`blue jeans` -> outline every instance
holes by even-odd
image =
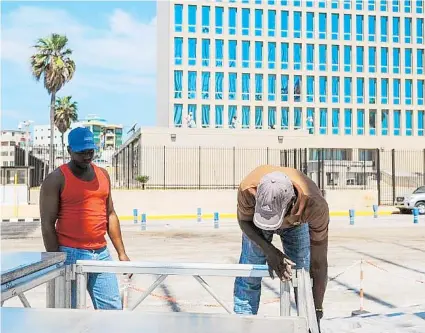
[[[111,273],[87,273],[87,289],[91,298],[94,308],[104,310],[122,310],[122,305],[117,276]],[[77,260],[92,260],[111,261],[112,258],[107,247],[96,250],[89,250],[60,246],[59,251],[67,254],[65,264],[70,265],[75,264]],[[71,307],[76,309],[76,282],[74,279],[71,283]]]
[[[263,234],[267,241],[271,243],[273,238],[273,234],[276,233],[280,236],[284,252],[296,265],[296,269],[310,269],[310,240],[308,223],[304,223],[300,225],[292,228],[278,230],[274,232],[270,231],[262,231]],[[261,293],[261,277],[236,277],[234,285],[234,311],[236,314],[253,315],[257,315],[259,306]],[[266,257],[261,249],[243,233],[242,236],[242,250],[239,262],[241,264],[249,264],[262,265],[266,264]]]

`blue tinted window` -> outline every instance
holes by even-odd
[[[197,53],[196,51],[197,43],[197,39],[195,38],[189,38],[188,41],[188,62],[189,66],[195,66],[196,64],[196,57]]]
[[[350,77],[345,77],[344,80],[344,102],[347,103],[351,103],[352,93],[352,78]]]
[[[350,109],[344,109],[344,131],[345,135],[351,135],[352,133],[352,110]]]
[[[306,37],[309,39],[313,39],[314,37],[314,13],[308,12],[307,15],[307,24]]]
[[[405,38],[405,43],[411,43],[412,29],[412,19],[406,17],[404,20]]]
[[[405,73],[407,74],[411,74],[412,72],[412,49],[405,49]]]
[[[392,55],[393,61],[393,73],[397,74],[400,73],[400,48],[394,48],[393,51],[393,57]]]
[[[416,21],[416,42],[419,44],[424,44],[424,19],[422,18],[417,18]]]
[[[405,131],[405,135],[408,136],[412,136],[413,134],[413,111],[411,110],[406,110],[406,115],[405,120],[406,118]]]
[[[404,10],[406,13],[410,13],[411,11],[411,0],[404,0]]]
[[[275,101],[276,99],[276,75],[272,74],[269,74],[268,77],[268,100],[271,101]]]
[[[388,40],[388,17],[384,16],[383,15],[380,19],[381,35],[381,42],[387,42]]]
[[[274,10],[269,10],[268,13],[268,35],[269,37],[273,37],[275,36],[276,24],[276,11]]]
[[[420,14],[424,13],[424,0],[416,0],[416,13]]]
[[[237,9],[232,7],[230,8],[229,9],[229,33],[230,35],[234,35],[236,34],[237,24]]]
[[[347,72],[351,72],[351,61],[352,53],[351,46],[346,46],[348,45],[344,46],[344,71]]]
[[[412,81],[411,79],[406,79],[405,82],[405,104],[410,105],[412,104],[413,86]]]
[[[281,37],[288,37],[288,28],[289,12],[287,11],[281,11]]]
[[[327,134],[328,130],[327,127],[328,129],[327,122],[328,124],[327,115],[327,109],[325,108],[320,108],[319,115],[319,134],[323,135]]]
[[[242,76],[242,100],[249,100],[250,98],[250,74],[246,73],[243,73]]]
[[[375,1],[377,0],[367,0],[368,2],[368,10],[370,11],[374,11],[375,9]]]
[[[234,68],[232,67],[236,67],[237,57],[237,41],[235,40],[230,40],[228,46],[228,51],[229,67]]]
[[[364,78],[357,78],[356,81],[356,98],[357,96],[356,102],[362,104],[364,103]]]
[[[364,27],[364,16],[362,15],[356,15],[356,40],[359,41],[363,41]]]
[[[425,54],[425,50],[423,49],[418,49],[417,52],[417,74],[424,74],[425,70],[424,71]]]
[[[205,67],[209,67],[210,65],[210,39],[202,39],[202,66]]]
[[[365,111],[362,109],[358,109],[357,112],[357,135],[364,135],[365,119]]]
[[[363,1],[365,0],[355,0],[356,2],[356,10],[363,10]]]
[[[418,97],[417,101],[418,105],[424,105],[425,85],[425,80],[417,80],[417,91]]]
[[[174,60],[175,60],[174,64],[177,65],[182,65],[183,47],[183,38],[179,37],[175,37],[174,40]]]
[[[263,22],[263,10],[260,9],[256,9],[255,12],[255,36],[262,36]]]
[[[386,11],[388,10],[388,0],[380,0],[380,10],[385,12]]]
[[[208,33],[210,28],[210,7],[208,6],[202,6],[202,32],[204,33]]]
[[[400,99],[401,89],[400,79],[393,79],[393,103],[397,105],[401,104],[400,103]]]
[[[332,71],[339,71],[339,46],[337,45],[332,45],[331,53],[332,59]]]
[[[398,43],[400,40],[400,18],[398,17],[393,17],[393,23],[392,34],[393,36],[392,41],[396,43]]]
[[[368,40],[371,41],[375,41],[376,37],[375,38],[376,32],[376,16],[369,16],[368,19]]]
[[[395,12],[399,12],[399,1],[401,0],[392,0],[392,11]]]
[[[381,113],[381,135],[386,136],[389,134],[389,128],[388,124],[389,116],[389,111],[387,110],[382,110]]]
[[[222,67],[223,65],[223,49],[224,41],[219,39],[216,39],[215,42],[215,53],[216,63],[216,67]]]
[[[289,53],[289,44],[287,43],[281,43],[281,69],[288,69]]]
[[[188,8],[188,31],[191,33],[195,33],[196,31],[196,24],[197,6],[195,5],[189,5]]]
[[[384,73],[388,73],[388,48],[386,47],[382,47],[381,50],[381,72]]]
[[[301,70],[302,54],[302,44],[296,43],[294,45],[294,70]]]
[[[340,81],[339,77],[332,76],[332,103],[337,103],[339,102],[340,90]]]
[[[349,14],[344,14],[344,40],[350,40],[351,38],[351,23],[352,25],[351,19],[351,15]]]
[[[250,60],[250,41],[243,41],[242,44],[242,67],[245,68],[249,68]]]
[[[255,44],[255,68],[262,68],[263,54],[263,42],[256,41]]]
[[[327,101],[327,77],[325,76],[320,76],[319,79],[319,102],[322,103],[326,103]]]
[[[332,40],[338,40],[339,38],[339,14],[332,14],[331,18],[332,18],[331,24],[332,30]]]
[[[294,14],[294,34],[294,38],[301,38],[302,28],[302,16],[301,12],[297,11],[295,11]]]
[[[314,98],[315,82],[314,76],[307,76],[307,102],[314,102]]]
[[[174,5],[174,31],[177,32],[182,32],[183,16],[183,5],[179,4],[175,4],[177,5]]]
[[[370,47],[368,48],[369,52],[369,72],[371,73],[375,73],[376,71],[376,47]]]
[[[340,133],[340,110],[336,108],[333,108],[332,111],[332,134],[337,135]]]
[[[327,14],[325,13],[320,13],[319,16],[319,39],[325,39],[327,38],[326,33],[327,35]]]
[[[377,80],[374,78],[369,78],[368,85],[369,83],[369,102],[370,104],[374,104],[376,103],[377,91],[376,92],[377,84]]]
[[[418,136],[424,136],[425,134],[424,128],[425,126],[425,111],[418,111],[417,122]]]
[[[396,136],[400,136],[401,132],[401,111],[399,110],[394,110],[393,113],[393,119],[394,123],[393,134]]]
[[[307,67],[306,65],[307,70],[314,70],[314,44],[307,44]]]
[[[356,71],[361,73],[364,69],[364,47],[362,46],[357,46],[356,49]]]
[[[327,46],[323,44],[320,44],[319,47],[319,70],[322,71],[326,71],[327,69]]]
[[[381,80],[381,103],[384,104],[388,104],[388,93],[389,87],[388,78],[387,80],[386,78]]]
[[[269,42],[268,45],[268,68],[271,69],[275,69],[276,67],[276,43],[274,42]]]
[[[216,30],[215,28],[216,34],[222,34],[223,32],[223,15],[224,11],[223,7],[216,7],[215,10],[215,22]]]
[[[242,10],[242,35],[246,36],[249,35],[250,23],[250,9],[244,8]]]

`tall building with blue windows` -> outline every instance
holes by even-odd
[[[158,1],[158,125],[167,127],[230,128],[234,127],[249,130],[307,130],[309,134],[321,136],[335,135],[346,136],[389,136],[424,136],[425,112],[425,0],[263,0],[181,1]]]

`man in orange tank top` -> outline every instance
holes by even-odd
[[[90,130],[85,128],[75,128],[69,134],[68,139],[69,143],[68,150],[71,158],[70,162],[61,166],[46,177],[41,187],[40,200],[40,210],[42,234],[45,247],[48,252],[63,252],[67,254],[66,265],[75,264],[77,260],[112,260],[105,237],[107,232],[118,255],[119,261],[129,261],[122,239],[119,220],[114,209],[111,193],[110,178],[107,171],[97,166],[92,163],[95,148],[94,137]],[[108,309],[113,310],[122,309],[122,306],[117,278],[115,274],[105,273],[88,273],[87,288],[95,309]],[[75,281],[72,281],[71,307],[76,308]]]

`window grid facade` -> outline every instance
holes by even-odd
[[[243,1],[170,2],[171,37],[170,56],[172,84],[170,100],[172,101],[171,126],[182,127],[189,112],[193,121],[191,126],[216,128],[237,127],[249,129],[307,129],[311,134],[326,135],[385,135],[424,136],[425,36],[425,5],[423,0],[401,1],[306,1],[265,0]]]

